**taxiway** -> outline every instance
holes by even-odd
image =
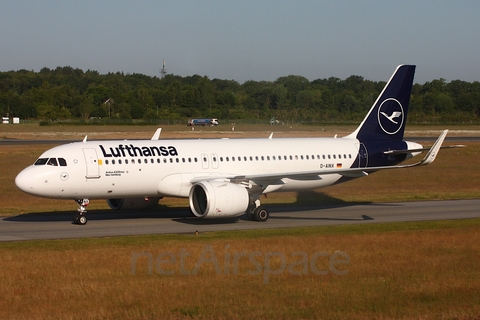
[[[72,224],[72,220],[76,213],[72,211],[57,213],[33,213],[0,218],[0,241],[13,241],[51,239],[118,236],[152,234],[185,234],[199,232],[247,230],[252,229],[264,229],[355,224],[457,219],[480,218],[480,199],[470,200],[405,202],[398,203],[345,204],[318,206],[301,206],[289,205],[271,207],[270,219],[266,222],[255,222],[247,220],[245,216],[227,219],[203,219],[191,218],[188,209],[164,208],[160,211],[150,212],[91,211],[87,213],[89,221],[83,226]]]

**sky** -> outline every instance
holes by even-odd
[[[85,70],[95,70],[103,74],[111,72],[137,73],[160,77],[160,70],[165,59],[167,73],[183,76],[197,75],[236,81],[274,81],[281,76],[298,75],[311,80],[333,77],[343,79],[356,74],[372,81],[387,81],[398,64],[417,64],[415,82],[420,84],[442,78],[448,82],[459,79],[467,82],[480,81],[480,0],[445,1],[441,0],[402,0],[329,1],[313,0],[246,0],[238,1],[138,0],[134,1],[118,0],[2,0],[0,12],[0,71],[27,69],[37,71],[45,67],[54,69],[58,66],[68,66]]]

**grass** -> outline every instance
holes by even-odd
[[[220,319],[283,318],[430,319],[476,319],[480,314],[480,231],[480,219],[469,220],[382,224],[208,233],[197,235],[158,235],[96,239],[33,241],[0,244],[0,254],[4,263],[0,273],[1,289],[0,318],[73,319]],[[309,263],[305,267],[293,252],[303,252],[311,262],[316,252],[325,253],[329,257],[339,251],[349,256],[350,261],[336,266],[346,274],[340,275],[329,270],[329,260],[321,257],[315,261],[316,269],[329,271],[325,276],[314,273]],[[176,262],[162,265],[170,274],[161,274],[155,262],[151,273],[148,272],[148,260],[142,257],[137,260],[135,272],[131,273],[133,257],[137,253],[150,254],[157,261],[162,254],[169,253],[177,257]],[[260,267],[260,272],[255,273],[258,267],[246,258],[253,254]],[[235,255],[246,254],[238,259],[237,269],[234,273]],[[282,270],[282,261],[275,258],[284,255],[286,267]],[[202,261],[197,273],[193,272],[198,261]],[[267,254],[274,254],[266,265]],[[215,258],[220,267],[220,271],[215,268]],[[184,263],[179,262],[184,251]]]

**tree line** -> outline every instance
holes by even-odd
[[[206,76],[195,75],[183,77],[171,74],[161,78],[137,74],[125,74],[121,72],[104,74],[90,70],[85,71],[67,66],[54,69],[44,68],[37,72],[26,70],[0,72],[0,111],[3,116],[49,121],[72,119],[88,122],[92,119],[112,120],[117,119],[129,120],[138,119],[152,120],[159,119],[185,119],[195,117],[206,117],[222,119],[259,119],[267,121],[272,117],[284,121],[319,123],[358,121],[362,119],[385,85],[383,81],[378,82],[367,80],[360,76],[353,75],[343,80],[333,77],[310,81],[304,77],[296,75],[283,76],[273,81],[247,81],[242,84],[234,80],[210,79]],[[478,123],[480,112],[480,82],[476,81],[472,83],[458,80],[447,83],[444,78],[421,84],[414,84],[410,104],[409,123]]]

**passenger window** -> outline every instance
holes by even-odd
[[[112,164],[115,164],[115,160],[112,160]]]
[[[63,158],[58,158],[58,163],[59,161],[60,166],[67,166],[66,160]]]
[[[122,164],[122,160],[120,158],[118,161],[119,164]]]

